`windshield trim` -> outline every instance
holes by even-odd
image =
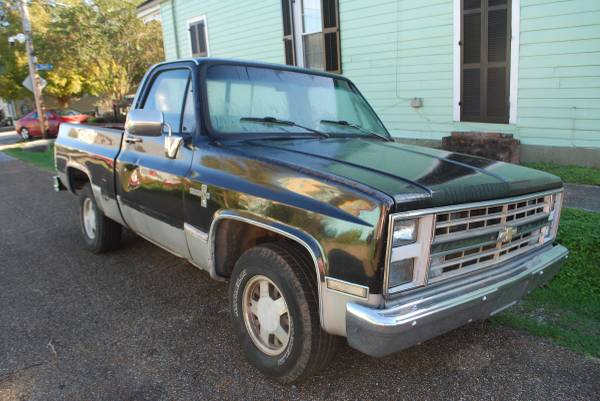
[[[338,74],[286,65],[230,60],[222,60],[216,59],[212,60],[206,59],[200,65],[198,69],[201,84],[200,93],[201,99],[202,123],[206,129],[210,137],[220,140],[241,139],[249,139],[253,136],[267,137],[280,137],[285,133],[263,132],[246,132],[224,133],[215,129],[211,121],[208,103],[208,69],[214,66],[222,66],[247,67],[269,69],[314,75],[337,79],[346,81],[355,92],[365,103],[383,129],[383,133],[391,139],[393,138],[377,114],[367,100],[350,79]],[[364,138],[369,137],[366,135],[355,135],[356,138]],[[336,137],[335,133],[331,132],[327,132],[332,137]],[[297,134],[304,134],[300,132]]]

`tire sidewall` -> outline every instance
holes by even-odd
[[[99,248],[99,243],[101,235],[101,227],[102,217],[100,213],[92,191],[89,185],[86,185],[81,191],[79,197],[79,206],[80,228],[83,238],[87,247],[94,251]],[[91,238],[87,235],[84,224],[83,217],[83,209],[84,201],[89,198],[94,206],[94,212],[96,216],[96,233],[95,238]]]
[[[259,258],[254,256],[244,259],[240,266],[236,266],[237,273],[231,283],[230,292],[230,303],[233,329],[248,360],[262,372],[275,377],[281,377],[293,370],[297,366],[305,351],[305,342],[310,340],[310,332],[304,323],[305,321],[299,301],[304,301],[298,299],[298,289],[294,287],[292,282],[283,276],[277,266],[264,267],[264,264],[259,264]],[[286,348],[281,354],[274,356],[266,355],[255,345],[247,331],[242,310],[243,295],[245,287],[250,279],[258,275],[267,276],[280,290],[286,301],[291,322],[290,338]]]

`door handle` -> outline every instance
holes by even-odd
[[[125,142],[130,143],[138,143],[143,141],[141,137],[134,136],[130,135],[126,135],[125,138]]]

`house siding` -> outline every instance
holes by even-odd
[[[517,115],[513,125],[454,122],[454,0],[381,0],[367,4],[362,0],[339,0],[342,73],[354,81],[373,106],[395,137],[438,140],[454,131],[480,131],[512,133],[525,144],[533,145],[600,148],[600,0],[520,0],[520,26],[519,41]],[[179,57],[188,57],[190,53],[187,19],[206,14],[211,56],[241,58],[280,63],[284,63],[280,1],[258,0],[251,2],[226,0],[214,1],[173,0],[161,3],[166,59],[177,59],[175,40],[179,43]],[[423,99],[423,108],[411,108],[410,100],[416,97]],[[178,30],[174,33],[172,8]]]
[[[559,146],[600,147],[600,1],[596,0],[544,1],[540,0],[522,0],[521,15],[519,101],[519,117],[518,124],[519,134],[524,143]]]
[[[195,17],[206,16],[208,33],[209,53],[210,57],[219,57],[249,59],[267,62],[284,63],[282,36],[282,28],[280,2],[272,0],[239,1],[233,0],[206,0],[198,1],[172,0],[161,3],[161,19],[163,23],[165,53],[167,60],[191,57],[191,48],[187,21]],[[175,39],[179,46],[179,56],[176,51]],[[174,20],[177,30],[174,29]]]

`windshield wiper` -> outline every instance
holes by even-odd
[[[343,120],[321,120],[320,123],[337,125],[349,127],[354,128],[364,133],[381,138],[387,141],[394,141],[388,136],[374,131],[361,126],[359,124],[353,123]]]
[[[301,128],[318,135],[329,139],[330,135],[324,132],[311,128],[298,124],[292,121],[279,119],[269,116],[264,117],[244,117],[240,118],[240,122],[255,122],[269,124],[275,124],[291,126]]]

